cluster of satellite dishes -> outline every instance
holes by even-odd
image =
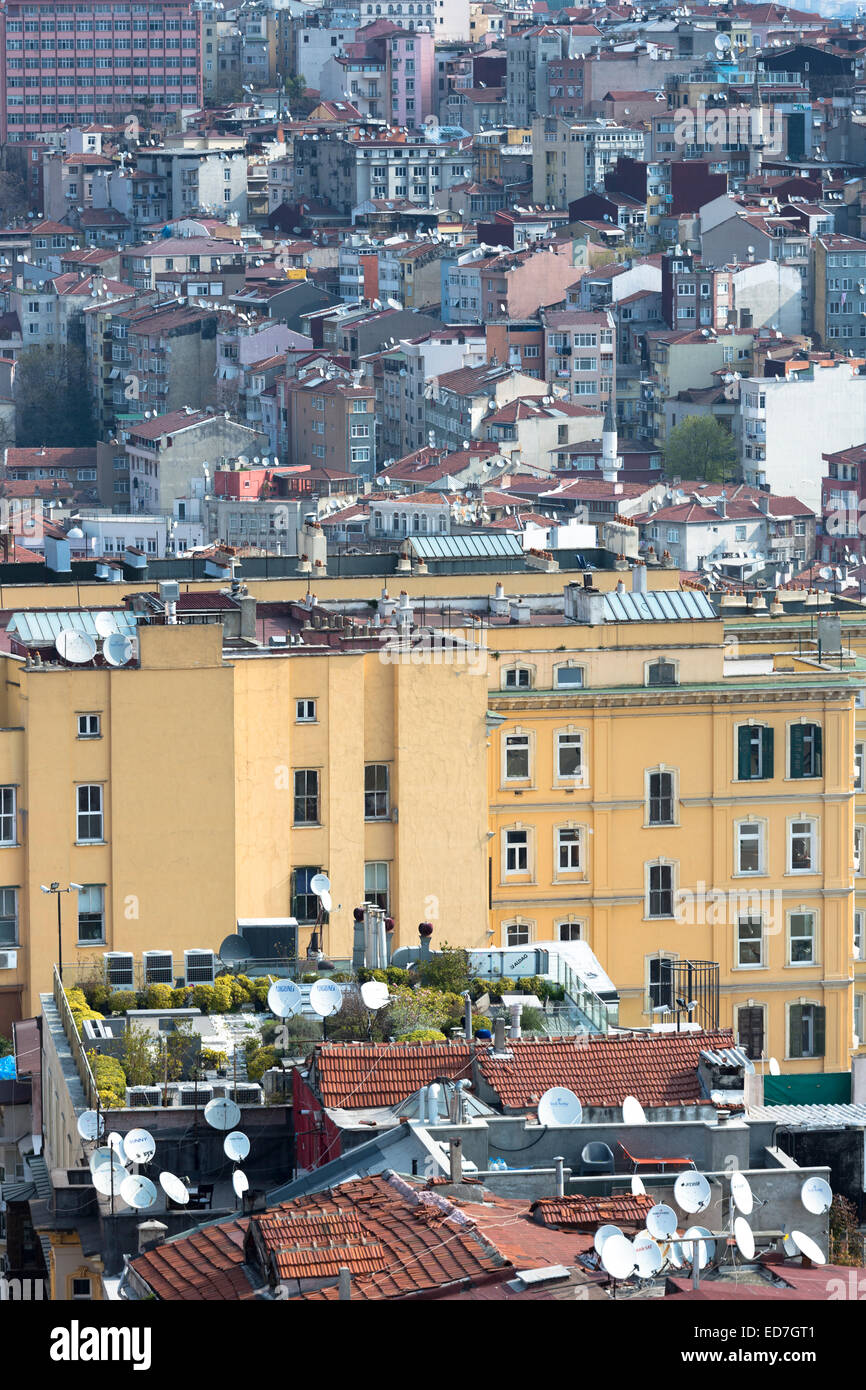
[[[582,1123],[583,1112],[581,1102],[571,1090],[563,1087],[553,1087],[546,1091],[540,1098],[537,1109],[538,1122],[545,1127],[555,1127],[578,1126]],[[643,1124],[647,1122],[644,1108],[635,1096],[626,1096],[622,1103],[622,1122],[628,1125]]]
[[[73,665],[87,665],[99,654],[107,666],[124,667],[135,657],[135,643],[133,639],[117,631],[114,617],[111,613],[101,612],[93,617],[97,637],[72,629],[65,629],[59,632],[55,640],[55,649],[62,660]]]

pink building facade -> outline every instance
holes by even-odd
[[[150,0],[146,3],[57,3],[53,0],[30,0],[27,4],[10,1],[0,11],[0,143],[31,139],[43,131],[69,125],[124,119],[145,101],[154,121],[160,122],[182,106],[193,108],[202,104],[201,17],[188,0]]]
[[[401,127],[419,128],[426,117],[436,111],[434,96],[435,64],[434,58],[435,42],[431,33],[401,31],[390,36],[391,121]]]

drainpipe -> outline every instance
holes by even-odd
[[[472,1002],[469,993],[465,991],[464,996],[464,1030],[467,1041],[471,1042],[473,1037],[472,1024]]]

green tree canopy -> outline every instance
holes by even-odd
[[[86,447],[95,444],[96,436],[86,358],[82,348],[75,344],[64,347],[32,347],[23,352],[18,361],[15,380],[16,442],[19,447]]]
[[[730,433],[712,416],[689,416],[670,432],[665,449],[665,469],[667,476],[706,482],[727,482],[738,472],[736,446]]]

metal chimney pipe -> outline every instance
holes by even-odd
[[[512,1040],[516,1039],[520,1040],[522,1036],[520,1023],[521,1007],[518,1003],[509,1006],[509,1010],[511,1019],[511,1026],[510,1035]]]
[[[338,1275],[339,1301],[351,1300],[352,1278],[350,1270],[345,1267],[339,1267]]]
[[[496,1053],[501,1053],[505,1052],[506,1046],[506,1026],[504,1017],[497,1017],[494,1022],[494,1049]]]
[[[428,1114],[427,1123],[432,1125],[438,1122],[439,1116],[439,1108],[438,1101],[441,1089],[438,1083],[434,1082],[427,1087],[427,1100]]]
[[[555,1167],[555,1195],[560,1198],[565,1196],[564,1158],[561,1156],[557,1156],[553,1159]]]
[[[468,992],[464,994],[464,1028],[466,1040],[471,1042],[473,1036],[472,1027],[472,1002]]]
[[[450,1143],[449,1155],[450,1161],[450,1179],[452,1183],[462,1183],[462,1139],[458,1138],[451,1138]]]

